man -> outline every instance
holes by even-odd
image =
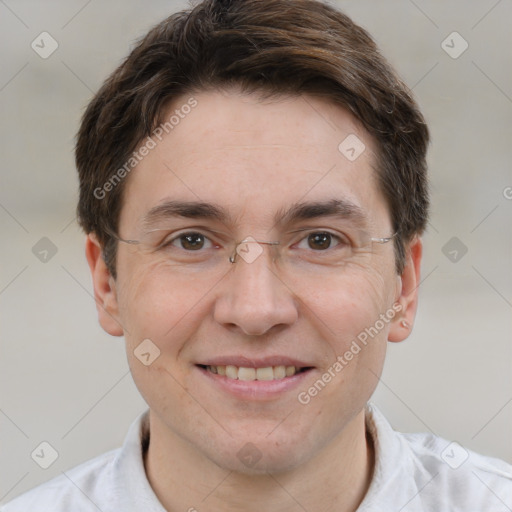
[[[76,158],[80,181],[79,220],[87,234],[86,247],[102,327],[113,336],[125,336],[131,373],[150,410],[134,422],[122,448],[88,462],[14,500],[3,511],[187,511],[498,511],[512,508],[512,466],[471,452],[432,435],[395,433],[380,412],[368,402],[381,375],[387,342],[402,342],[411,332],[417,306],[423,232],[427,221],[428,197],[425,157],[429,131],[411,95],[379,53],[368,34],[331,6],[312,0],[205,0],[193,9],[175,14],[152,30],[105,83],[87,108],[78,136]],[[444,450],[453,458],[467,458],[459,465],[445,463]]]

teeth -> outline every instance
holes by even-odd
[[[256,379],[259,380],[272,380],[274,379],[274,375],[273,368],[271,367],[267,367],[263,368],[260,368],[256,369]]]
[[[285,377],[286,375],[286,367],[284,366],[275,366],[274,369],[274,378],[276,379],[280,379]]]
[[[278,366],[260,368],[238,367],[231,365],[225,366],[208,366],[207,370],[217,375],[225,376],[230,379],[236,379],[245,381],[264,380],[271,380],[282,379],[286,377],[290,377],[296,374],[298,370],[295,366],[286,366],[282,365]]]
[[[238,379],[238,368],[234,366],[230,365],[229,365],[227,366],[226,367],[226,373],[225,371],[226,377],[227,377],[231,379]]]
[[[248,381],[252,381],[256,379],[256,370],[253,368],[240,367],[238,370],[238,379],[241,380]]]

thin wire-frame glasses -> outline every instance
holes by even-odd
[[[282,240],[270,241],[260,240],[250,236],[238,241],[224,232],[203,228],[189,228],[176,231],[165,227],[149,230],[140,240],[123,238],[112,232],[108,233],[120,242],[139,247],[147,254],[164,259],[168,264],[200,269],[221,264],[228,261],[233,264],[242,259],[247,263],[253,263],[263,252],[263,246],[272,246],[274,253],[273,261],[286,261],[293,263],[339,267],[352,261],[359,261],[372,255],[375,251],[374,244],[382,245],[392,240],[398,233],[385,237],[372,237],[365,230],[350,228],[343,230],[303,228],[288,232]],[[307,246],[299,247],[307,239]]]

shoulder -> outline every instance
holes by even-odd
[[[405,512],[445,511],[458,512],[493,510],[500,511],[512,510],[512,465],[502,460],[482,455],[465,448],[456,442],[450,441],[431,433],[419,433],[409,434],[396,432],[378,409],[372,404],[368,404],[367,413],[367,428],[375,447],[376,458],[374,476],[367,496],[360,511],[387,510],[386,506]]]
[[[105,495],[105,491],[110,485],[111,474],[113,462],[121,449],[116,449],[103,454],[77,466],[19,496],[8,503],[0,507],[0,512],[61,512],[73,510],[73,512],[97,511]]]
[[[104,512],[139,510],[163,512],[163,511],[146,477],[143,459],[143,451],[149,440],[148,411],[144,411],[135,420],[130,427],[121,448],[115,449],[94,458],[23,494],[0,508],[0,512],[96,512],[100,510]]]
[[[447,440],[433,434],[399,434],[409,446],[412,459],[415,467],[432,478],[423,493],[423,501],[439,502],[440,498],[457,506],[456,510],[467,510],[469,506],[474,510],[488,510],[491,505],[497,510],[508,510],[512,505],[512,465],[502,460],[477,453],[462,446],[457,442]]]

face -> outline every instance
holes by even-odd
[[[181,442],[223,468],[243,472],[287,470],[307,462],[341,436],[361,414],[380,377],[388,337],[400,338],[397,301],[405,308],[402,277],[396,275],[393,243],[368,243],[369,237],[389,237],[393,231],[387,206],[376,185],[374,144],[369,135],[347,111],[309,96],[267,100],[233,91],[195,93],[196,106],[154,146],[130,174],[125,191],[119,234],[122,238],[146,241],[141,244],[118,244],[117,281],[110,280],[109,300],[104,303],[110,320],[102,313],[102,325],[113,334],[122,334],[111,319],[123,326],[129,363],[136,385],[152,410],[152,420],[170,439]],[[279,246],[254,243],[239,247],[259,256],[252,261],[239,252],[234,264],[228,260],[235,243],[249,236],[258,241],[281,241]],[[172,215],[171,202],[214,204],[223,215],[211,215],[211,209],[181,209],[182,215]],[[331,204],[331,209],[302,208],[306,215],[293,215],[293,206],[308,203]],[[362,147],[338,147],[352,133],[366,146],[355,160]],[[188,102],[187,96],[174,103],[173,110]],[[256,465],[247,462],[251,456],[261,459]],[[333,200],[343,205],[332,212]]]

